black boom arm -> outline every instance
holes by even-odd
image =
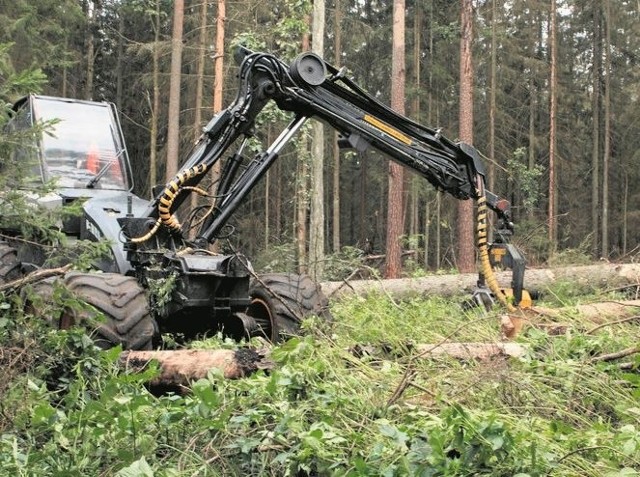
[[[424,177],[436,188],[461,200],[474,199],[497,214],[504,234],[510,235],[513,227],[507,202],[484,190],[485,172],[478,151],[470,145],[449,140],[436,129],[425,127],[394,111],[371,96],[346,76],[344,69],[337,69],[312,53],[301,54],[290,66],[270,54],[240,49],[236,55],[239,65],[239,88],[236,98],[230,106],[215,116],[205,128],[202,137],[178,174],[158,193],[147,212],[149,232],[131,241],[143,242],[163,226],[174,235],[180,235],[181,226],[173,213],[191,192],[200,190],[196,186],[218,161],[221,173],[214,196],[215,205],[201,222],[193,244],[202,248],[218,239],[230,217],[277,158],[280,152],[307,120],[313,118],[325,122],[341,134],[340,144],[360,151],[373,147]],[[270,146],[247,162],[243,157],[243,150],[248,138],[252,136],[256,117],[271,100],[280,110],[293,112],[294,118]],[[486,248],[486,226],[479,223],[478,230],[485,229],[484,238],[478,238],[479,249]],[[223,157],[233,145],[239,143],[236,152],[227,158]],[[488,273],[488,264],[480,275]]]

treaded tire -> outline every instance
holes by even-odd
[[[117,345],[122,345],[123,349],[137,350],[152,349],[152,341],[157,332],[157,325],[150,312],[147,298],[144,291],[135,278],[113,273],[91,273],[71,272],[65,276],[64,283],[73,296],[92,306],[104,314],[104,320],[100,321],[92,336],[96,345],[104,349],[110,348]],[[60,328],[64,329],[84,321],[91,323],[95,321],[95,314],[88,310],[77,313],[65,312],[60,321]]]
[[[22,265],[18,259],[16,249],[12,247],[5,241],[0,241],[0,284],[4,284],[10,282],[19,278],[23,275],[21,267]]]
[[[327,321],[332,319],[328,306],[328,301],[320,289],[319,285],[306,275],[279,273],[262,274],[250,283],[249,294],[251,298],[251,304],[247,310],[247,314],[255,320],[261,334],[273,342],[283,341],[289,337],[299,334],[301,321],[308,316],[315,315],[320,317]]]

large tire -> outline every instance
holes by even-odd
[[[12,247],[5,241],[0,241],[0,284],[4,284],[20,278],[22,277],[22,265],[18,258],[16,249]]]
[[[96,318],[95,313],[89,310],[78,312],[65,311],[60,320],[60,328],[65,329],[83,322],[97,325],[92,334],[95,343],[104,350],[117,345],[122,345],[123,349],[138,350],[152,349],[152,341],[157,332],[157,325],[150,312],[147,298],[143,289],[138,283],[135,278],[113,273],[90,273],[70,272],[64,279],[65,286],[73,296],[92,306],[104,315],[104,319]]]
[[[320,289],[319,285],[306,275],[272,273],[261,275],[251,282],[249,292],[251,303],[246,313],[255,320],[261,335],[273,342],[277,342],[299,334],[301,321],[308,316],[315,315],[327,321],[332,319],[328,306],[328,301]]]

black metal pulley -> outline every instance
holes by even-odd
[[[321,57],[312,52],[307,52],[299,55],[292,63],[290,67],[290,74],[295,81],[302,82],[310,86],[320,86],[325,80],[327,72],[325,64]]]

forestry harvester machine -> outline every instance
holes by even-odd
[[[341,134],[340,146],[362,151],[372,147],[427,179],[433,186],[461,200],[475,199],[477,206],[477,243],[480,267],[478,285],[473,297],[480,305],[498,301],[509,308],[526,307],[529,297],[523,289],[524,258],[509,241],[513,231],[509,203],[485,189],[485,172],[478,151],[468,144],[450,141],[438,131],[419,124],[383,105],[347,77],[344,69],[337,69],[313,53],[303,53],[289,65],[272,55],[240,48],[235,56],[239,66],[237,95],[232,104],[212,118],[179,172],[164,185],[155,188],[153,200],[147,201],[132,194],[132,173],[115,107],[111,104],[31,95],[17,103],[10,128],[24,129],[44,121],[54,120],[50,131],[40,135],[36,156],[17,151],[14,160],[36,159],[32,173],[45,182],[55,178],[53,192],[33,200],[50,208],[82,201],[82,215],[62,221],[61,230],[70,238],[111,241],[111,257],[96,263],[96,272],[68,272],[64,277],[65,288],[106,316],[93,333],[98,343],[106,347],[119,344],[128,349],[148,349],[159,332],[172,332],[189,336],[220,330],[235,337],[263,335],[272,341],[296,332],[303,317],[313,314],[329,318],[326,297],[308,276],[291,274],[255,274],[249,261],[235,250],[230,254],[212,252],[212,245],[230,234],[229,220],[306,121],[312,118],[330,125]],[[16,230],[3,230],[0,242],[0,283],[43,266],[45,253],[36,245],[18,239]],[[248,159],[243,153],[257,126],[256,118],[269,102],[291,114],[291,121],[268,148]],[[499,265],[513,270],[511,290],[500,289],[492,269]],[[205,198],[209,205],[184,214],[193,193]],[[497,214],[494,243],[488,243],[488,208]],[[72,325],[80,317],[64,312],[59,323],[62,328]],[[201,182],[216,168],[219,178],[206,191]],[[178,222],[178,214],[186,220],[187,227]],[[165,296],[156,292],[163,287]]]

